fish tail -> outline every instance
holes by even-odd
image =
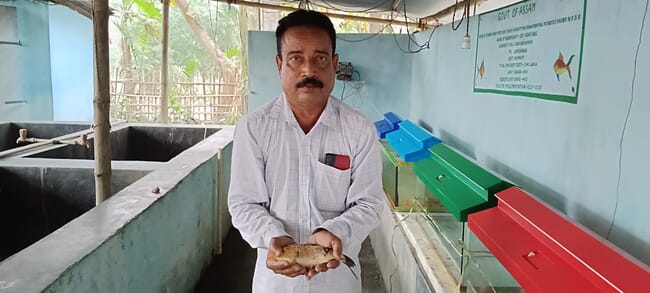
[[[355,278],[356,279],[358,280],[359,279],[356,273],[354,272],[353,267],[357,266],[356,265],[354,261],[349,257],[343,254],[342,261],[349,269]]]
[[[568,67],[570,65],[572,61],[575,56],[576,55],[571,55],[567,63],[566,64]]]

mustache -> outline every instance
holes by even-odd
[[[309,85],[316,87],[323,88],[323,82],[316,78],[311,77],[307,77],[298,83],[296,85],[297,88],[301,88],[305,87]]]

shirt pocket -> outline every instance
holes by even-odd
[[[322,211],[342,213],[345,210],[347,194],[350,183],[351,169],[341,170],[317,161],[314,175],[315,189],[314,200],[318,209]]]

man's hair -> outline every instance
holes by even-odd
[[[329,18],[320,12],[304,10],[300,9],[293,12],[279,20],[277,29],[276,30],[277,55],[282,59],[281,48],[282,38],[287,30],[292,27],[311,27],[321,29],[328,33],[331,41],[332,53],[334,56],[336,47],[336,36],[334,27]]]

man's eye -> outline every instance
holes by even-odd
[[[299,60],[299,57],[297,56],[293,56],[289,58],[289,62],[290,61],[294,62]]]
[[[327,57],[323,56],[318,56],[317,59],[319,62],[325,62],[327,61]]]

